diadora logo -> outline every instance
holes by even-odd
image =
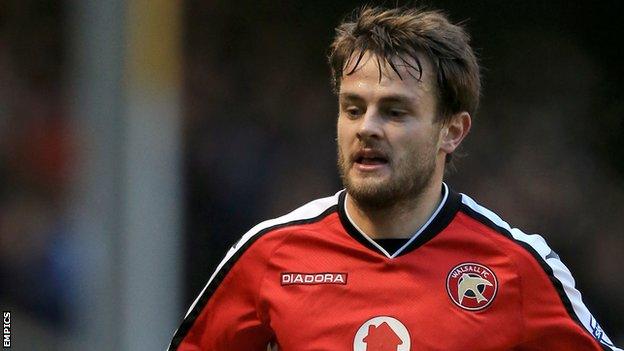
[[[448,294],[452,301],[458,306],[464,309],[472,311],[482,310],[491,304],[495,297],[498,289],[497,279],[492,270],[485,266],[477,263],[463,263],[456,266],[448,273],[446,285]]]
[[[310,273],[288,272],[283,272],[281,275],[281,285],[307,285],[330,284],[336,284],[347,285],[347,273],[341,272],[330,272]]]
[[[411,347],[411,342],[408,330],[403,323],[393,317],[385,316],[379,316],[370,319],[362,324],[355,335],[353,347],[353,351],[410,351]]]

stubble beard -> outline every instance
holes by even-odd
[[[405,158],[398,160],[391,160],[389,165],[392,170],[390,179],[376,179],[369,177],[355,181],[349,176],[349,172],[353,166],[353,162],[349,161],[338,147],[338,168],[342,182],[348,193],[360,207],[374,210],[387,209],[402,205],[418,199],[429,185],[433,177],[436,165],[435,153],[413,150],[410,154],[418,156],[411,158]]]

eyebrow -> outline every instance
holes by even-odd
[[[413,102],[413,98],[404,95],[398,94],[394,94],[388,95],[381,97],[380,103],[397,103],[410,104]],[[338,97],[342,100],[351,101],[362,101],[365,99],[358,94],[352,93],[340,93]]]

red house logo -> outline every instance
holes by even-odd
[[[367,351],[397,351],[397,347],[403,343],[400,338],[386,322],[382,322],[379,326],[369,325],[368,334],[363,340],[367,345]]]
[[[360,326],[354,338],[354,351],[410,351],[410,338],[408,330],[400,321],[392,317],[386,316],[378,316],[370,319]]]

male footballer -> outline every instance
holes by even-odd
[[[286,351],[552,350],[618,350],[586,307],[568,269],[540,236],[525,234],[467,196],[451,189],[443,180],[446,164],[468,133],[479,101],[480,85],[479,67],[465,30],[438,12],[401,8],[389,9],[365,8],[339,26],[328,56],[339,106],[337,125],[338,167],[345,189],[329,197],[315,200],[283,216],[257,224],[227,253],[190,309],[169,346],[169,350],[190,351],[263,351],[271,348]]]

